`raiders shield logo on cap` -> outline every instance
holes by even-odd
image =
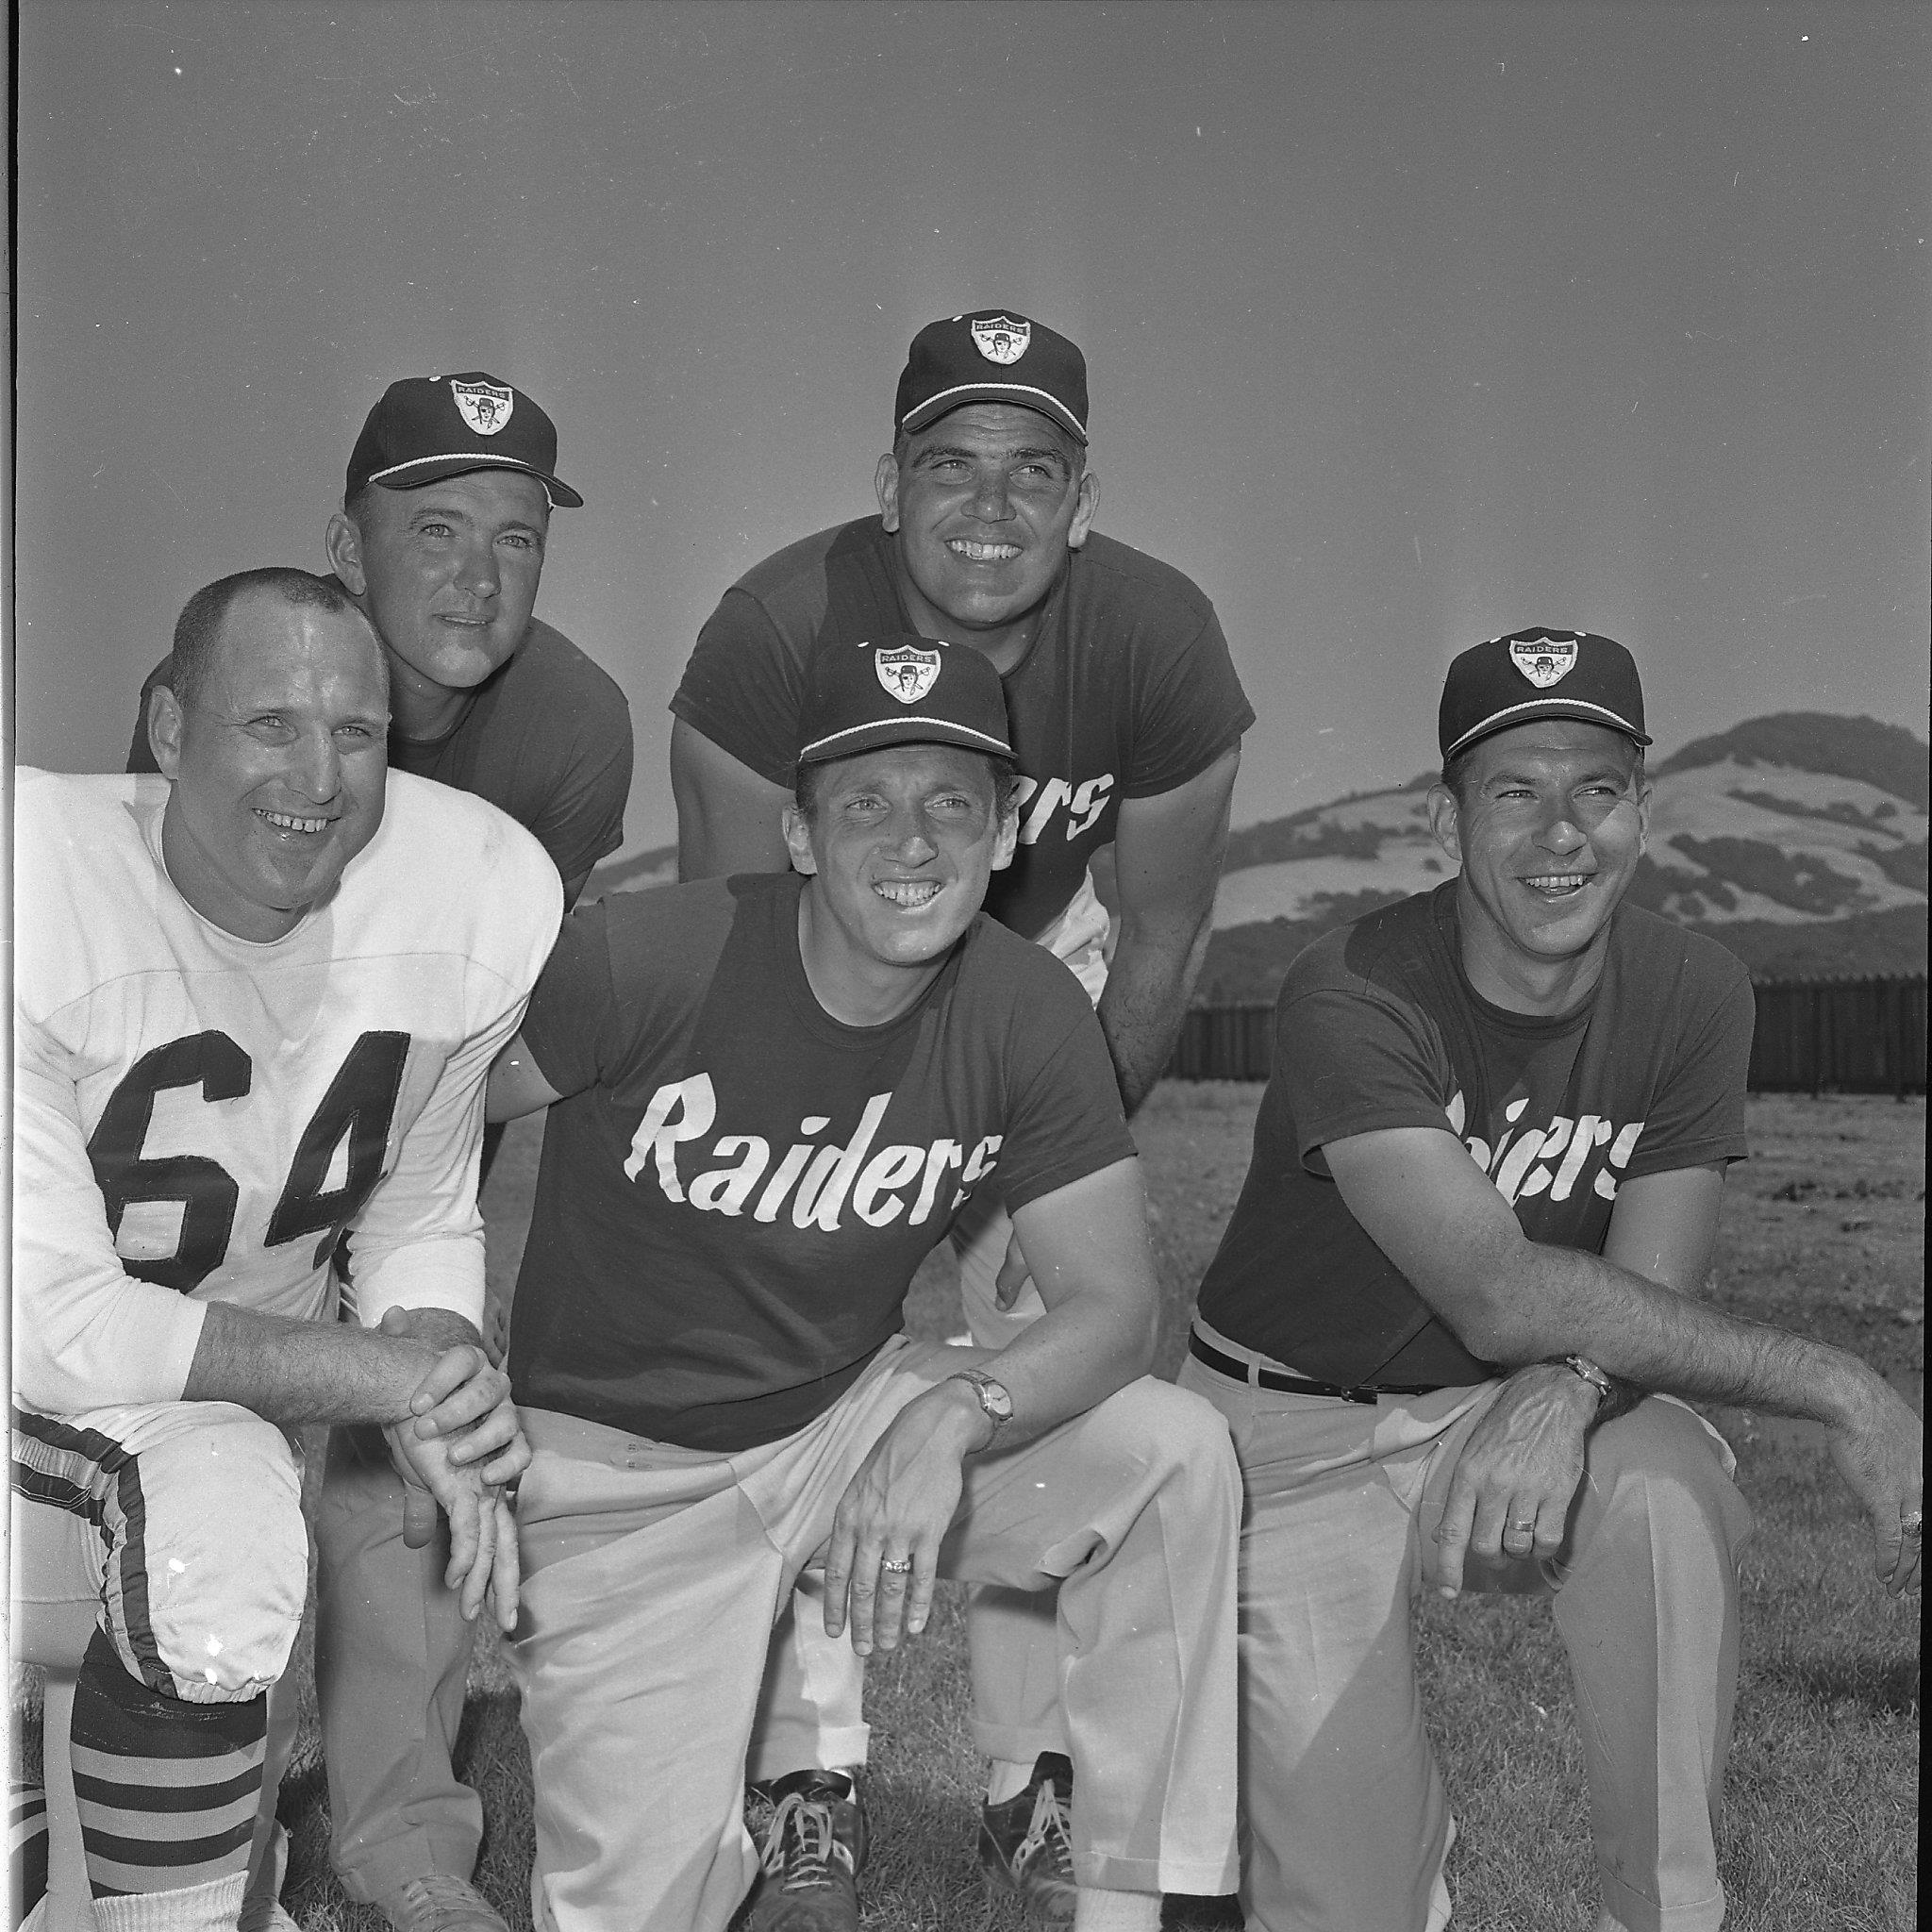
[[[987,359],[999,365],[1009,365],[1017,361],[1025,352],[1030,341],[1031,323],[1002,316],[975,319],[970,325],[974,340],[981,355]]]
[[[1578,647],[1575,640],[1515,640],[1510,642],[1510,655],[1519,671],[1538,689],[1546,690],[1559,682],[1576,663]]]
[[[924,697],[938,677],[941,665],[940,654],[908,647],[874,650],[875,673],[883,689],[903,705],[909,706]]]
[[[512,389],[482,383],[468,383],[453,379],[451,387],[456,406],[472,430],[482,436],[494,435],[509,422],[516,399]]]

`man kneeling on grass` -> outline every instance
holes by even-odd
[[[1623,903],[1641,852],[1648,808],[1641,688],[1630,656],[1608,638],[1538,629],[1475,645],[1451,666],[1441,707],[1441,781],[1429,794],[1433,830],[1461,875],[1321,940],[1291,965],[1277,1008],[1274,1063],[1241,1196],[1206,1278],[1184,1378],[1228,1415],[1248,1484],[1241,1567],[1243,1894],[1250,1932],[1435,1932],[1450,1916],[1441,1866],[1455,1830],[1421,1719],[1408,1610],[1421,1587],[1548,1590],[1572,1665],[1604,1898],[1598,1932],[1703,1932],[1724,1918],[1713,1835],[1738,1667],[1737,1554],[1750,1525],[1727,1447],[1691,1410],[1655,1391],[1815,1418],[1875,1528],[1878,1575],[1897,1593],[1918,1583],[1922,1492],[1920,1423],[1879,1376],[1847,1355],[1697,1302],[1714,1246],[1725,1164],[1740,1157],[1754,1000],[1742,965],[1717,944]]]
[[[518,1289],[510,1372],[535,1457],[518,1504],[526,1593],[516,1652],[536,1793],[533,1916],[540,1932],[717,1932],[760,1871],[742,1820],[743,1767],[772,1632],[804,1567],[824,1564],[827,1627],[864,1655],[924,1630],[939,1574],[1037,1591],[1059,1584],[1059,1669],[1076,1794],[1069,1822],[1044,1786],[1037,1829],[1071,1836],[1078,1931],[1156,1927],[1162,1890],[1220,1893],[1233,1883],[1236,1471],[1224,1423],[1202,1400],[1147,1377],[1158,1307],[1138,1165],[1099,1023],[1068,968],[979,913],[991,873],[1009,861],[1018,830],[1006,709],[997,672],[972,648],[902,637],[827,646],[813,665],[785,836],[797,870],[615,896],[574,914],[491,1089],[494,1117],[553,1106]],[[912,1274],[966,1201],[995,1174],[1049,1312],[1000,1351],[913,1342],[899,1328]],[[754,1926],[855,1924],[860,1815],[845,1780],[810,1771],[784,1782]]]

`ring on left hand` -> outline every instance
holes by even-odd
[[[908,1574],[913,1568],[912,1558],[895,1559],[881,1557],[879,1566],[882,1571],[897,1574]]]
[[[1922,1511],[1902,1512],[1900,1524],[1902,1538],[1921,1538],[1923,1533],[1923,1515]]]

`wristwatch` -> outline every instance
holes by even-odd
[[[947,1379],[962,1380],[972,1387],[983,1411],[991,1422],[993,1432],[987,1446],[991,1447],[998,1439],[1000,1431],[1014,1416],[1012,1401],[1008,1390],[996,1379],[982,1369],[969,1368],[958,1372]]]
[[[1614,1391],[1610,1377],[1595,1364],[1580,1355],[1572,1354],[1551,1358],[1548,1365],[1564,1367],[1597,1390],[1599,1411],[1612,1398]]]

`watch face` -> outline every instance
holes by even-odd
[[[959,1379],[965,1379],[974,1390],[984,1411],[997,1425],[1012,1420],[1013,1408],[1009,1392],[996,1380],[984,1371],[960,1371]]]

